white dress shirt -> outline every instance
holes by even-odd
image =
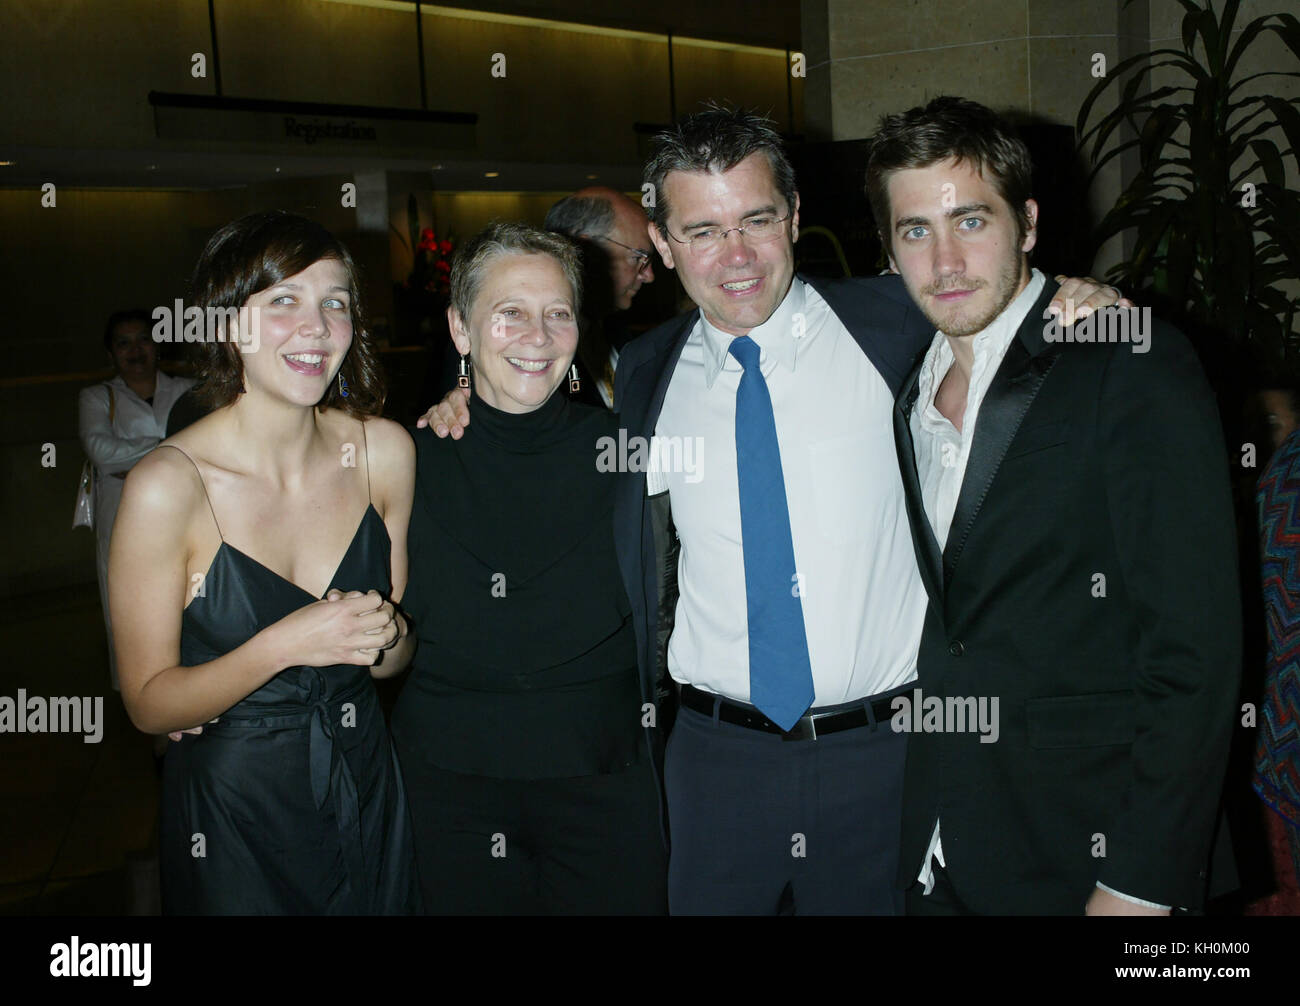
[[[798,278],[769,320],[747,333],[761,349],[760,367],[772,400],[789,511],[798,582],[815,691],[814,706],[834,705],[867,697],[913,681],[927,598],[915,559],[893,438],[891,390],[845,327],[816,291]],[[732,339],[701,317],[689,336],[668,388],[655,433],[660,438],[696,438],[699,472],[663,472],[681,548],[678,571],[679,600],[668,650],[668,667],[675,680],[738,701],[749,702],[748,625],[735,442],[735,400],[743,368],[727,351]]]

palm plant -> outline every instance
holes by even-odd
[[[1300,66],[1300,23],[1292,14],[1270,14],[1250,21],[1233,38],[1239,0],[1224,2],[1221,17],[1208,5],[1179,0],[1186,12],[1181,25],[1182,48],[1159,48],[1122,61],[1090,91],[1076,121],[1080,146],[1092,165],[1090,180],[1114,157],[1136,148],[1140,168],[1096,229],[1095,248],[1121,231],[1136,230],[1131,254],[1107,275],[1173,313],[1192,333],[1224,336],[1271,366],[1295,369],[1300,357],[1300,338],[1293,330],[1300,290],[1300,194],[1285,187],[1288,158],[1300,172],[1300,99],[1244,91],[1248,83],[1270,77],[1300,77],[1294,66],[1241,75],[1243,57],[1264,35],[1276,34]],[[1110,87],[1121,87],[1116,107],[1085,129],[1098,98]],[[1155,69],[1172,82],[1154,86]],[[1266,136],[1276,130],[1284,145]]]

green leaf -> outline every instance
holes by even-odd
[[[1208,6],[1201,11],[1197,21],[1197,28],[1201,36],[1209,68],[1213,75],[1220,75],[1223,69],[1224,53],[1217,19],[1213,8]]]
[[[1185,5],[1188,9],[1182,20],[1181,32],[1183,47],[1188,56],[1194,56],[1194,46],[1202,10],[1196,7]]]
[[[1140,135],[1140,153],[1143,164],[1156,160],[1163,149],[1166,142],[1180,126],[1183,120],[1178,109],[1170,106],[1161,106],[1152,112],[1145,123]]]
[[[1085,98],[1076,121],[1076,132],[1081,134],[1081,141],[1094,130],[1085,131],[1085,126],[1094,104],[1104,90],[1122,78],[1123,74],[1132,68],[1141,64],[1150,64],[1144,67],[1143,73],[1148,73],[1151,69],[1173,65],[1177,66],[1195,78],[1205,76],[1205,70],[1177,49],[1159,49],[1130,56],[1113,67],[1105,78],[1095,85]],[[1151,62],[1160,56],[1167,56],[1171,58],[1155,62]]]
[[[1285,188],[1286,182],[1285,166],[1275,144],[1270,141],[1262,140],[1255,140],[1250,143],[1250,147],[1258,157],[1258,162],[1268,182],[1280,188]]]
[[[1262,71],[1242,78],[1231,85],[1228,89],[1228,94],[1234,92],[1240,87],[1254,80],[1265,77],[1281,76],[1290,77],[1300,77],[1300,71]]]
[[[1296,151],[1300,151],[1300,110],[1289,101],[1271,96],[1264,96],[1264,103],[1273,114],[1284,133],[1294,156]]]
[[[1217,72],[1223,73],[1226,60],[1230,50],[1234,24],[1239,10],[1240,0],[1228,0],[1224,5],[1223,12],[1215,28],[1217,61]],[[1206,11],[1213,17],[1213,12],[1211,8]]]
[[[1159,89],[1141,97],[1126,96],[1113,112],[1104,117],[1098,125],[1091,157],[1095,159],[1098,153],[1114,130],[1123,123],[1144,113],[1173,114],[1180,117],[1185,117],[1185,111],[1189,106],[1185,104],[1159,104],[1164,99],[1179,91],[1189,91],[1193,89],[1168,86]],[[1138,83],[1138,79],[1134,78],[1133,84]]]
[[[1300,60],[1300,21],[1294,15],[1287,13],[1273,14],[1282,24],[1269,24],[1265,29],[1276,33],[1295,56]]]

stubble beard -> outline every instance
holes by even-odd
[[[929,298],[946,290],[968,288],[968,284],[964,281],[947,286],[932,284],[922,289],[923,303],[930,305],[931,310],[926,312],[928,318],[935,327],[947,336],[960,338],[973,335],[987,328],[1006,308],[1016,298],[1022,275],[1022,255],[1018,254],[1006,264],[996,279],[993,302],[988,309],[978,314],[967,314],[960,306],[947,315],[938,314]],[[984,289],[989,284],[980,280],[975,290]]]

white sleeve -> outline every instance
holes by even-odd
[[[109,415],[109,400],[107,386],[101,384],[80,390],[79,399],[79,439],[87,456],[102,474],[109,475],[125,472],[161,441],[155,436],[123,437],[114,434]]]

